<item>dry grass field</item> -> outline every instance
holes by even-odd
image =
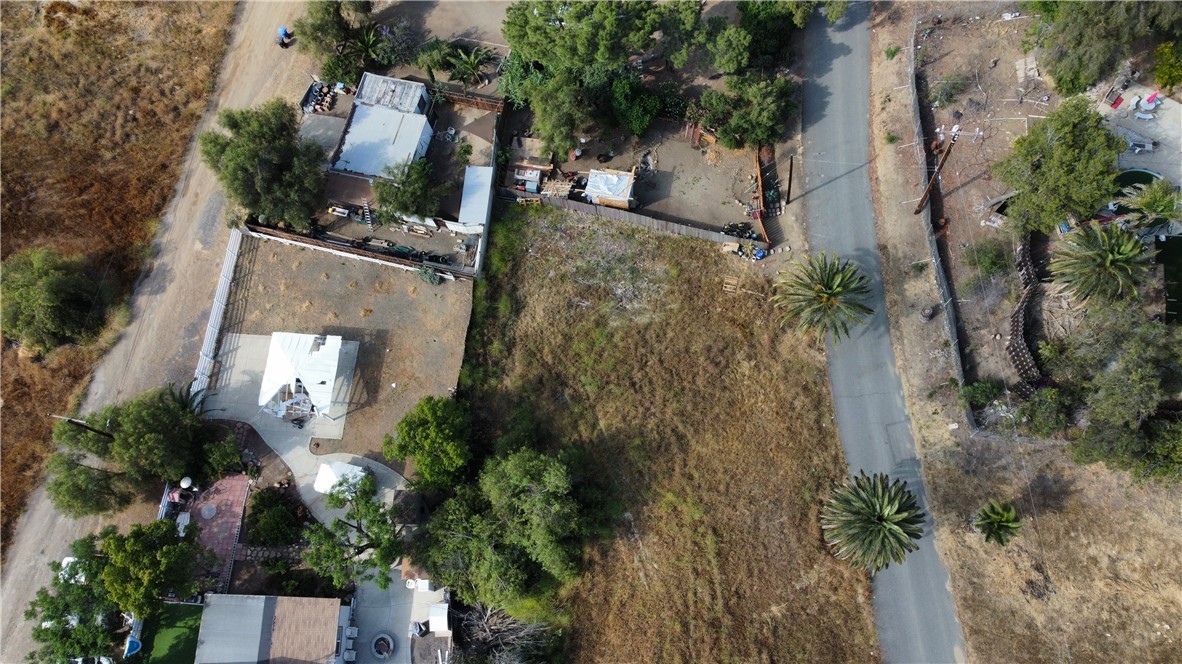
[[[1072,462],[1064,446],[1050,441],[1014,441],[1002,425],[999,433],[968,436],[961,403],[946,383],[953,375],[947,330],[941,320],[923,322],[920,309],[939,300],[931,270],[915,270],[912,265],[928,256],[925,234],[912,212],[925,183],[914,151],[907,48],[914,19],[927,23],[936,13],[952,24],[982,15],[972,32],[946,44],[961,61],[984,63],[1015,49],[996,32],[1011,29],[995,15],[1013,8],[991,4],[919,3],[906,5],[881,4],[876,8],[872,71],[874,157],[873,174],[892,334],[937,523],[937,545],[951,574],[952,588],[972,661],[984,663],[1089,662],[1178,662],[1181,649],[1182,582],[1178,574],[1178,552],[1182,547],[1182,488],[1139,484],[1126,473],[1112,472],[1100,465],[1080,466]],[[1020,536],[1004,548],[988,543],[969,526],[974,514],[987,499],[1013,500],[1024,524]],[[990,138],[997,146],[990,158],[1006,153],[1007,136]],[[963,215],[949,217],[953,229],[977,223]],[[879,58],[887,49],[903,45],[895,59]],[[942,181],[946,187],[959,184],[955,173]],[[901,138],[896,146],[886,140],[890,132]],[[948,425],[959,421],[960,429],[950,433]]]
[[[233,3],[127,3],[7,2],[0,4],[2,135],[0,208],[3,257],[27,247],[52,246],[71,256],[83,257],[114,303],[122,302],[130,292],[163,209],[172,194],[182,157],[214,86],[234,8]],[[5,544],[27,496],[40,479],[42,462],[50,449],[48,412],[68,411],[113,333],[93,348],[63,348],[37,361],[6,345],[3,353],[2,528]]]
[[[833,426],[823,358],[813,347],[779,328],[766,296],[770,283],[710,243],[655,235],[599,219],[515,210],[502,213],[494,226],[490,258],[491,280],[478,284],[462,389],[485,414],[480,426],[491,440],[516,412],[529,411],[552,449],[582,448],[588,461],[575,470],[607,487],[621,505],[609,537],[590,547],[583,576],[560,593],[561,609],[572,618],[567,636],[570,660],[594,662],[877,661],[867,578],[833,559],[822,543],[817,514],[830,488],[844,476],[847,468]],[[724,276],[737,276],[741,290],[731,295],[722,290]]]

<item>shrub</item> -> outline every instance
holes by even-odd
[[[271,487],[255,493],[251,498],[250,503],[249,521],[251,530],[251,544],[266,546],[283,546],[292,544],[300,540],[301,528],[290,500],[279,491]]]
[[[203,458],[203,471],[207,480],[215,480],[233,471],[241,470],[241,451],[237,444],[234,434],[230,433],[220,441],[212,441],[205,444],[202,451]]]
[[[936,82],[929,90],[928,99],[931,104],[943,107],[950,105],[956,102],[958,96],[967,89],[968,82],[966,77],[961,72],[955,72],[944,79]]]
[[[986,240],[974,244],[965,250],[964,257],[967,263],[980,271],[984,278],[988,279],[1010,270],[1011,264],[1003,244],[996,240]]]
[[[362,61],[356,56],[352,54],[336,54],[325,60],[320,69],[320,78],[329,83],[341,82],[353,88],[359,84],[363,67]]]
[[[12,255],[4,262],[0,283],[2,302],[1,325],[5,335],[38,350],[50,350],[64,343],[83,340],[93,335],[102,324],[101,308],[98,304],[99,291],[95,282],[84,274],[81,263],[66,259],[54,250],[41,248],[23,251]]]
[[[1154,57],[1155,61],[1154,72],[1155,79],[1159,86],[1166,88],[1172,88],[1182,82],[1182,42],[1171,42],[1160,43],[1154,51]]]
[[[897,56],[900,51],[900,47],[896,46],[890,46],[885,51],[885,55],[888,60],[893,60]]]
[[[1065,410],[1066,404],[1058,389],[1052,388],[1043,388],[1036,391],[1031,399],[1020,406],[1018,413],[1020,419],[1024,421],[1026,429],[1030,434],[1042,438],[1050,437],[1061,431],[1066,427],[1067,421]]]
[[[686,115],[688,108],[688,103],[677,84],[672,82],[663,82],[658,87],[658,95],[660,103],[659,117],[674,120],[682,120]]]
[[[885,139],[888,144],[893,144],[897,143],[900,139],[900,137],[892,132],[888,132]]]
[[[661,102],[657,95],[641,86],[635,78],[628,76],[616,78],[612,85],[612,108],[617,119],[623,127],[635,136],[643,135],[660,110]]]
[[[964,386],[961,391],[962,397],[968,405],[974,408],[984,408],[1005,394],[1004,384],[998,380],[982,380]]]
[[[383,442],[383,450],[386,457],[391,460],[413,457],[415,465],[415,485],[424,490],[446,490],[458,479],[471,457],[469,437],[471,426],[466,404],[458,400],[428,396],[421,400],[412,412],[408,414],[398,423],[394,436],[387,435]]]

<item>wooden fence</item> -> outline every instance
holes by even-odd
[[[546,205],[579,213],[617,220],[654,231],[700,239],[721,244],[743,242],[765,250],[770,248],[769,244],[763,241],[745,240],[723,234],[719,230],[687,222],[672,222],[642,215],[626,210],[586,203],[562,197],[546,196],[500,187],[497,193],[504,197],[534,199]]]

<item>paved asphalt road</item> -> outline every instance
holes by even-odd
[[[926,494],[888,329],[869,178],[869,91],[870,3],[852,3],[849,15],[835,26],[828,26],[819,14],[807,25],[804,43],[806,81],[803,92],[804,153],[804,201],[811,251],[830,251],[856,262],[874,281],[868,304],[875,312],[867,327],[854,331],[851,338],[829,349],[828,362],[838,426],[851,471],[882,472],[904,480],[926,506]],[[885,662],[965,662],[965,647],[949,586],[949,575],[934,548],[930,515],[919,550],[911,554],[903,565],[893,565],[873,578],[874,607],[881,649]]]

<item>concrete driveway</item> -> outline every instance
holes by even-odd
[[[869,85],[870,3],[851,3],[849,15],[835,26],[829,26],[819,12],[807,26],[804,43],[806,81],[803,90],[804,166],[805,182],[802,195],[812,252],[828,251],[856,262],[874,282],[867,304],[875,310],[867,326],[853,331],[852,338],[828,347],[828,365],[838,428],[851,471],[884,472],[905,482],[926,506],[926,493],[888,328],[869,177]],[[949,576],[934,547],[934,524],[929,515],[920,547],[901,565],[893,565],[873,578],[873,603],[883,660],[887,662],[961,662],[967,657],[949,586]]]

